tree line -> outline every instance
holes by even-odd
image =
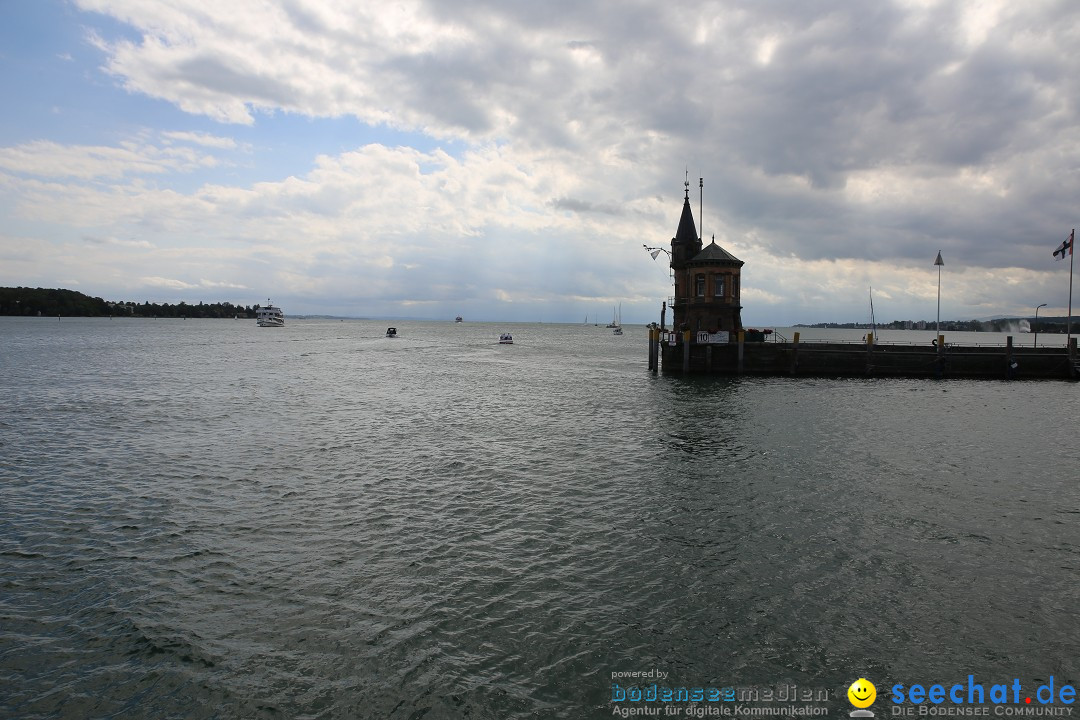
[[[35,316],[101,317],[110,316],[185,318],[255,318],[257,305],[253,307],[236,305],[227,302],[188,304],[182,301],[178,304],[122,301],[107,301],[99,297],[92,297],[73,290],[14,287],[0,288],[0,315]]]

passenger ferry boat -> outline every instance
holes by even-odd
[[[284,324],[284,316],[282,311],[279,307],[273,306],[268,298],[266,306],[259,307],[257,310],[257,325],[260,327],[282,327]]]

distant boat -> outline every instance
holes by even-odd
[[[621,327],[621,302],[619,308],[615,318],[613,325],[608,327],[614,327],[613,334],[619,336],[623,335],[623,331]]]
[[[503,333],[500,335],[499,344],[513,344],[513,339],[511,333]]]
[[[613,305],[613,318],[612,322],[605,327],[609,328],[616,328],[620,326],[617,320],[617,310]]]
[[[397,338],[397,331],[395,327],[389,327],[386,331],[386,338]]]
[[[462,315],[461,317],[460,315],[455,317],[455,323],[462,323],[463,321]]]
[[[284,324],[284,316],[282,311],[279,307],[273,306],[269,298],[266,306],[257,308],[257,326],[262,327],[282,327]]]
[[[880,338],[877,331],[873,305],[872,286],[870,288],[870,320],[871,330],[873,337],[875,343],[879,342]]]

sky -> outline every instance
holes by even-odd
[[[673,293],[665,254],[654,260],[645,247],[671,247],[688,181],[699,231],[742,260],[742,320],[747,326],[868,321],[871,287],[876,321],[936,319],[940,276],[942,320],[1005,316],[1064,315],[1069,301],[1070,259],[1056,262],[1053,252],[1080,221],[1080,2],[1033,0],[772,0],[677,3],[654,0],[399,0],[381,3],[331,0],[0,0],[0,286],[60,287],[115,301],[264,303],[268,298],[290,315],[564,322],[608,321],[618,306],[625,324],[659,320],[661,302]]]

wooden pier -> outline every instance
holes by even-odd
[[[666,331],[654,325],[649,328],[649,369],[654,372],[693,374],[794,376],[957,378],[1023,380],[1032,379],[1077,379],[1080,375],[1077,338],[1071,338],[1068,347],[1019,347],[1014,345],[1012,336],[1008,336],[1006,346],[961,346],[947,343],[943,334],[932,345],[880,344],[868,333],[865,343],[821,342],[801,342],[797,331],[791,341],[763,340],[757,334],[748,339],[745,330],[730,335]]]

